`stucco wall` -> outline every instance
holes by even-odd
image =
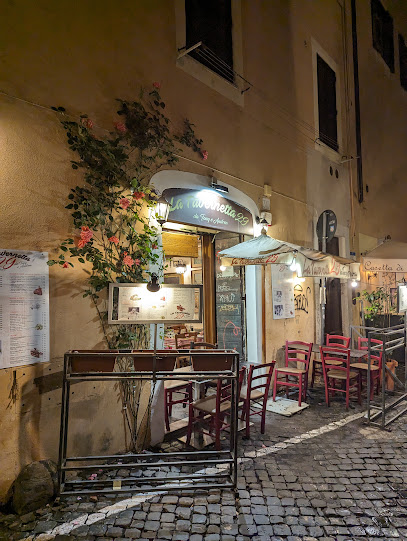
[[[0,40],[0,89],[12,97],[0,95],[0,247],[47,251],[54,257],[57,243],[71,232],[70,216],[64,207],[69,189],[80,182],[80,174],[70,168],[71,157],[57,114],[48,110],[52,106],[64,106],[74,118],[85,112],[94,120],[97,129],[111,129],[116,118],[115,98],[131,99],[137,96],[140,87],[159,80],[172,124],[177,128],[186,116],[194,123],[209,155],[205,163],[189,152],[185,155],[199,163],[180,160],[178,169],[210,177],[215,167],[219,179],[247,194],[260,208],[264,184],[272,185],[271,210],[274,222],[268,233],[283,240],[313,246],[315,212],[325,206],[324,197],[347,198],[346,180],[320,191],[320,187],[326,180],[328,164],[321,158],[309,158],[315,151],[312,134],[314,119],[314,101],[310,39],[314,38],[340,61],[340,23],[336,0],[316,0],[311,3],[276,1],[246,1],[241,2],[243,63],[244,75],[254,86],[244,94],[243,106],[237,105],[176,66],[176,17],[173,3],[163,0],[124,1],[119,5],[112,2],[85,0],[81,3],[15,0],[3,6]],[[67,270],[50,267],[51,363],[16,369],[17,394],[10,404],[8,396],[13,382],[13,369],[0,372],[1,409],[5,412],[1,419],[0,499],[24,462],[48,456],[56,459],[59,421],[60,387],[40,393],[33,378],[60,371],[63,352],[71,348],[93,348],[101,345],[101,337],[94,309],[82,295],[84,273],[81,269]],[[76,451],[115,449],[123,444],[123,426],[117,424],[117,394],[93,389],[89,392],[78,385],[73,388],[77,423],[73,426]],[[289,321],[272,321],[266,302],[267,358],[288,338],[314,339],[314,316],[302,314]],[[97,429],[90,440],[82,436],[86,424],[84,411],[95,417]],[[339,214],[342,225],[346,226],[347,214],[342,209]],[[271,290],[270,281],[266,278],[266,301]],[[307,123],[306,136],[301,129],[302,120]],[[16,98],[41,105],[36,107]]]

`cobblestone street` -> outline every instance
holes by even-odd
[[[195,495],[181,494],[143,495],[124,500],[85,497],[72,499],[24,516],[2,516],[0,539],[10,541],[24,538],[33,541],[125,541],[135,539],[147,539],[185,541],[252,541],[281,540],[294,541],[376,540],[407,539],[407,431],[404,417],[393,424],[391,433],[366,427],[362,421],[363,410],[358,407],[347,412],[340,402],[328,409],[320,403],[290,418],[269,413],[264,436],[260,434],[258,421],[253,425],[250,440],[239,439],[240,452],[238,486],[238,498],[230,491],[216,491]]]

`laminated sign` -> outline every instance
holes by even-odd
[[[47,264],[48,256],[47,252],[38,252],[6,249],[0,249],[0,368],[5,368],[41,362],[49,361],[49,268]]]

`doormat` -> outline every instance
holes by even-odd
[[[285,416],[289,417],[309,407],[309,404],[302,402],[302,406],[298,406],[298,401],[292,400],[282,397],[276,397],[275,403],[271,397],[267,401],[266,410],[275,413]],[[261,408],[261,406],[256,403],[255,406]]]

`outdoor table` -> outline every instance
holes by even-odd
[[[367,355],[367,350],[350,349],[349,348],[350,353],[350,357],[354,359],[359,359]],[[318,354],[319,356],[320,352],[320,344],[313,344],[312,349],[312,353]],[[308,347],[298,344],[299,345],[295,344],[295,349],[300,350],[306,350],[307,348]],[[341,348],[337,348],[337,350],[342,349],[346,350],[347,349]],[[336,347],[333,345],[331,346],[326,346],[329,347]],[[339,354],[340,354],[340,351],[335,352]]]

